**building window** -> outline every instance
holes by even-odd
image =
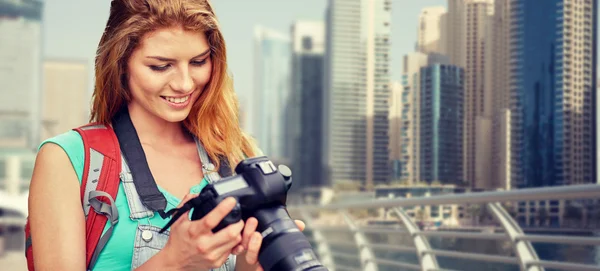
[[[304,50],[311,51],[313,46],[312,42],[312,38],[308,36],[306,36],[302,38],[302,47]]]

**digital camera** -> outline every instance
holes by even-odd
[[[217,232],[222,229],[241,220],[245,221],[250,217],[255,217],[258,221],[257,231],[261,233],[263,237],[261,248],[259,252],[259,262],[265,271],[328,271],[317,258],[310,244],[305,236],[298,228],[285,208],[287,193],[292,184],[292,174],[290,169],[284,165],[276,167],[267,157],[263,156],[244,160],[239,163],[235,169],[236,175],[222,179],[217,182],[207,185],[196,198],[190,200],[181,208],[179,214],[193,208],[191,219],[196,220],[202,218],[214,209],[220,202],[229,197],[233,197],[237,200],[237,204],[229,214],[212,231]],[[180,216],[175,215],[165,229]]]

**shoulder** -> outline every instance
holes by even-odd
[[[79,180],[81,182],[84,165],[84,159],[85,157],[83,140],[80,134],[73,130],[71,130],[64,133],[45,140],[39,146],[39,156],[42,155],[48,156],[51,160],[53,156],[62,155],[60,152],[65,153],[69,159],[73,168],[76,173]]]

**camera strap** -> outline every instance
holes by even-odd
[[[167,205],[167,201],[163,194],[160,192],[147,163],[146,157],[138,136],[129,114],[127,107],[123,107],[113,120],[113,128],[118,139],[122,153],[131,171],[133,182],[138,193],[141,201],[148,209],[158,212],[163,219],[169,217],[164,211]]]

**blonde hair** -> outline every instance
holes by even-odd
[[[212,7],[208,0],[112,0],[110,14],[105,30],[98,46],[95,67],[96,78],[90,121],[108,124],[123,106],[132,98],[127,89],[126,74],[128,59],[146,34],[157,29],[178,26],[186,30],[203,32],[206,36],[210,49],[212,68],[211,78],[200,96],[193,105],[190,113],[184,122],[184,126],[201,141],[212,161],[216,161],[218,169],[222,158],[233,167],[246,156],[255,156],[254,141],[243,132],[239,126],[238,102],[233,87],[232,79],[227,72],[226,50],[225,43]]]

